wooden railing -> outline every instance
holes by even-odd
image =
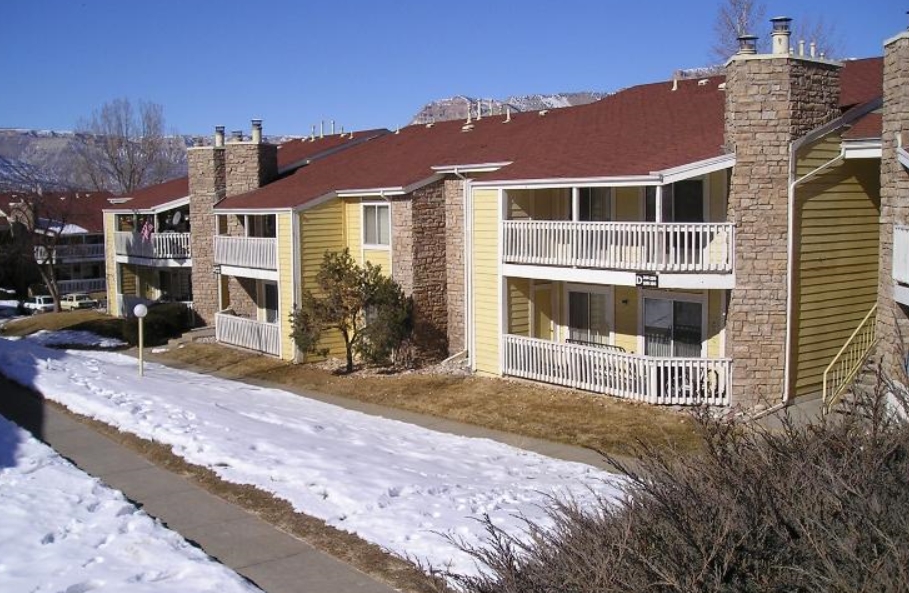
[[[59,245],[53,248],[53,254],[49,261],[53,263],[100,260],[104,259],[104,244],[96,244]],[[36,261],[41,262],[48,261],[48,248],[44,246],[35,246],[34,251]]]
[[[277,238],[248,237],[214,236],[214,256],[216,264],[270,270],[277,270]]]
[[[909,226],[899,225],[895,225],[893,231],[893,249],[892,276],[895,281],[904,284],[909,284]]]
[[[851,384],[867,358],[875,343],[875,332],[877,305],[875,304],[869,311],[824,371],[822,394],[825,411],[829,411],[843,393]]]
[[[144,239],[139,232],[115,232],[115,253],[120,255],[151,259],[187,259],[191,257],[191,233],[152,233],[148,239]]]
[[[623,353],[612,349],[563,343],[512,335],[503,335],[504,374],[544,382],[656,404],[691,405],[700,404],[727,405],[732,363],[730,359],[656,357]]]
[[[262,322],[247,318],[221,313],[216,313],[215,318],[215,332],[217,341],[228,344],[276,356],[280,355],[280,330],[278,324]]]
[[[734,223],[587,222],[551,221],[508,221],[504,222],[503,256],[506,263],[639,271],[732,273],[734,265]]]
[[[57,280],[57,286],[60,294],[99,292],[104,291],[106,287],[106,279],[102,278],[95,279]]]

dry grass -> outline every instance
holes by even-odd
[[[176,362],[230,378],[260,380],[304,390],[311,390],[472,424],[487,428],[589,448],[619,455],[630,454],[630,444],[638,442],[662,449],[672,447],[679,451],[693,452],[700,446],[695,427],[689,415],[671,410],[527,382],[446,374],[416,373],[339,375],[314,365],[296,365],[214,344],[193,343],[156,356],[162,362]]]
[[[12,321],[4,325],[1,330],[3,335],[14,336],[22,336],[31,334],[41,330],[49,330],[53,331],[65,329],[90,331],[102,336],[123,339],[122,327],[123,320],[92,310],[76,310],[56,313],[44,313]]]

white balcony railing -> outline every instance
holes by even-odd
[[[115,251],[117,255],[151,259],[187,259],[191,257],[191,246],[190,233],[152,233],[148,239],[144,239],[139,232],[115,232]]]
[[[60,294],[99,292],[106,290],[106,280],[103,278],[95,279],[59,280],[57,280],[57,286]]]
[[[215,264],[269,270],[277,270],[277,238],[251,237],[235,237],[218,235],[214,237],[214,254]]]
[[[729,359],[652,357],[625,353],[600,347],[569,344],[505,334],[502,341],[504,350],[504,374],[655,404],[690,405],[700,404],[727,405],[732,363]]]
[[[896,282],[904,284],[909,284],[909,226],[895,225],[893,232],[893,248],[892,277]]]
[[[734,223],[587,222],[547,221],[508,221],[504,222],[503,258],[506,263],[636,271],[732,273],[734,265]]]
[[[101,244],[58,245],[52,249],[53,254],[49,262],[54,263],[104,260],[104,245],[102,242]],[[44,246],[35,246],[34,251],[36,261],[41,262],[48,261],[47,257],[49,249]]]
[[[262,322],[247,318],[221,313],[216,313],[215,318],[216,340],[219,342],[257,351],[276,356],[280,355],[280,332],[278,324]]]

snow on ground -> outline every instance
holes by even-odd
[[[607,497],[620,495],[618,478],[588,465],[559,461],[492,441],[444,434],[400,422],[375,417],[284,392],[146,363],[144,380],[137,376],[137,360],[116,353],[51,350],[29,342],[0,340],[0,370],[10,378],[31,387],[72,410],[148,439],[171,445],[174,452],[190,462],[207,467],[229,482],[254,485],[291,502],[295,509],[403,555],[463,573],[475,573],[474,561],[439,534],[448,533],[475,545],[485,537],[479,520],[487,513],[496,524],[516,534],[524,527],[518,515],[547,524],[544,508],[552,495],[574,497],[581,505],[593,499],[593,492]]]
[[[108,488],[72,465],[42,443],[4,418],[0,417],[0,572],[0,591],[83,592],[96,589],[136,593],[163,591],[237,593],[259,591],[235,573],[212,559],[129,503],[120,492]]]
[[[68,346],[83,347],[116,348],[128,345],[124,341],[114,338],[104,337],[89,331],[79,330],[41,330],[25,337],[27,339],[35,342],[44,346]]]

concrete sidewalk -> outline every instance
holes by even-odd
[[[207,492],[179,475],[155,466],[140,455],[104,436],[65,413],[45,404],[30,391],[0,377],[0,413],[30,431],[83,470],[122,492],[150,515],[161,520],[166,526],[199,545],[205,552],[249,579],[268,593],[300,592],[317,593],[357,592],[368,593],[391,593],[394,589],[340,561],[281,531],[250,513]]]

